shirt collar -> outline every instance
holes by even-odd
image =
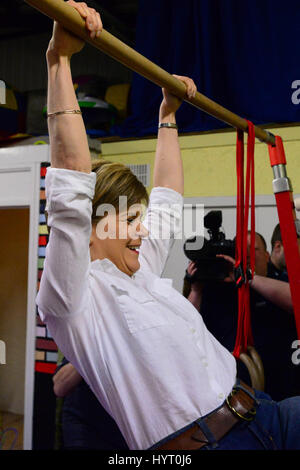
[[[99,259],[95,260],[91,262],[91,269],[99,270],[109,274],[111,274],[118,277],[126,280],[135,279],[136,275],[136,273],[131,276],[131,277],[119,270],[115,264],[110,260],[106,258],[101,260]]]

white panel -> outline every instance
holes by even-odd
[[[0,169],[9,168],[19,168],[29,166],[33,163],[40,162],[46,162],[50,161],[50,154],[49,152],[50,146],[46,144],[42,145],[33,145],[35,144],[27,145],[22,143],[19,145],[13,145],[9,147],[5,148],[0,148]]]
[[[33,403],[34,389],[34,372],[35,350],[36,326],[36,303],[35,305],[36,291],[37,261],[38,243],[39,207],[40,179],[40,162],[49,161],[49,145],[29,145],[25,146],[18,146],[0,149],[0,206],[29,206],[30,212],[29,246],[28,263],[27,319],[26,340],[26,359],[25,382],[24,413],[24,450],[31,450],[32,444]]]
[[[0,169],[0,205],[3,206],[16,205],[16,201],[20,201],[18,205],[28,205],[32,198],[33,176],[30,167],[24,168],[14,168]]]
[[[130,169],[133,173],[138,179],[138,180],[142,182],[145,187],[149,187],[150,183],[150,164],[127,164],[129,165],[125,165],[130,168]]]
[[[267,244],[267,248],[270,253],[271,251],[271,239],[273,231],[275,227],[279,221],[278,217],[277,208],[274,201],[274,206],[263,206],[257,207],[256,212],[256,232],[262,234]]]

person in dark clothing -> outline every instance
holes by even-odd
[[[272,275],[273,279],[279,279],[288,282],[287,268],[285,258],[284,249],[282,241],[280,226],[281,225],[277,224],[274,229],[271,239],[271,247],[272,249],[270,259],[270,268]],[[297,235],[298,246],[300,251],[300,237]]]
[[[259,350],[262,359],[265,366],[265,372],[266,390],[274,390],[273,396],[275,400],[280,400],[300,393],[300,366],[292,362],[292,344],[297,338],[297,332],[293,312],[286,308],[282,308],[270,300],[265,299],[261,293],[252,292],[252,327],[257,349]],[[283,282],[287,285],[289,281],[287,272],[283,245],[281,236],[280,225],[276,224],[271,239],[271,252],[270,259],[267,266],[267,277],[276,280]],[[300,241],[298,237],[298,243],[300,248]]]
[[[63,358],[56,371],[53,377],[54,387],[54,393],[59,397],[63,397],[62,416],[62,427],[63,449],[68,450],[126,450],[128,447],[118,427],[114,421],[101,405],[85,381],[83,380],[74,367],[66,358]]]
[[[297,335],[286,271],[279,271],[270,260],[265,241],[260,234],[256,233],[255,242],[255,269],[256,273],[251,284],[250,300],[251,312],[251,322],[254,341],[254,345],[262,360],[265,374],[265,392],[271,395],[274,400],[279,400],[296,395],[300,390],[300,367],[292,363],[292,344]],[[191,286],[189,294],[186,289],[186,295],[199,311],[208,329],[229,351],[233,351],[236,337],[238,316],[237,289],[233,282],[216,282],[214,283],[195,283]],[[238,360],[238,375],[245,383],[250,383],[250,377],[244,365]],[[195,265],[191,262],[187,270],[190,275],[195,272]]]
[[[261,357],[264,366],[265,376],[265,391],[270,394],[276,400],[281,400],[285,398],[293,396],[300,392],[300,367],[292,363],[292,344],[297,338],[297,334],[295,322],[293,314],[279,307],[256,292],[251,292],[251,312],[252,316],[251,321],[255,346]],[[275,272],[272,263],[268,264],[268,278],[275,279],[287,283],[286,273],[281,275]]]

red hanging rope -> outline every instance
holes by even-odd
[[[247,261],[248,251],[247,247],[250,194],[251,192],[251,207],[250,264],[250,272],[252,276],[255,268],[255,193],[254,170],[254,158],[255,136],[253,124],[248,120],[247,154],[246,181],[244,185],[244,138],[242,130],[237,131],[236,161],[237,171],[237,207],[236,230],[236,251],[235,274],[236,282],[238,289],[238,321],[236,341],[234,348],[233,355],[238,359],[241,353],[247,351],[248,345],[253,345],[253,339],[251,327],[250,299],[249,280],[249,271],[247,268]],[[244,187],[245,185],[245,196],[244,193]]]
[[[282,140],[278,135],[275,138],[276,146],[268,145],[271,166],[284,169],[282,178],[277,176],[275,181],[281,180],[285,184],[279,188],[274,188],[282,240],[284,248],[284,252],[289,281],[297,331],[298,339],[300,339],[300,259],[295,222],[296,217],[293,199],[293,192],[285,173],[286,159]]]

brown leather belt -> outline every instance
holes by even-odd
[[[255,404],[254,400],[244,391],[238,388],[233,388],[233,390],[222,406],[211,413],[204,419],[206,425],[214,436],[215,440],[218,441],[226,435],[233,427],[236,424],[242,420],[251,421],[254,417],[256,413]],[[197,450],[209,443],[206,436],[197,424],[195,424],[190,428],[177,436],[158,447],[157,450]],[[252,394],[254,395],[254,391],[248,386],[241,382],[241,385]]]

